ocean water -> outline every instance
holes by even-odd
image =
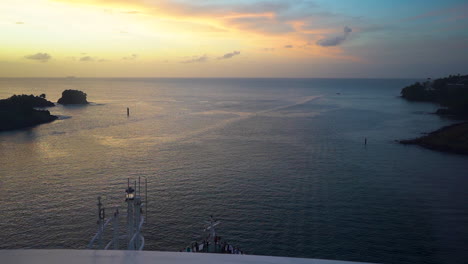
[[[425,103],[410,103],[398,97],[400,89],[415,80],[349,79],[78,79],[0,79],[0,99],[16,94],[46,93],[49,100],[56,102],[64,89],[78,89],[88,93],[89,106],[57,106],[49,109],[60,120],[25,130],[0,133],[0,248],[84,248],[96,231],[96,197],[102,195],[105,206],[123,205],[127,177],[137,179],[139,175],[148,179],[148,221],[144,227],[146,250],[163,250],[178,251],[203,233],[204,221],[212,214],[223,223],[217,229],[222,237],[250,254],[319,258],[390,263],[468,263],[468,157],[397,144],[394,140],[416,137],[454,122],[431,114],[438,106]],[[130,107],[130,117],[126,115],[126,107]]]

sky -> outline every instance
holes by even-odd
[[[236,0],[1,0],[0,5],[0,77],[229,77],[379,78],[412,78],[441,77],[451,74],[468,74],[468,0],[391,0]]]

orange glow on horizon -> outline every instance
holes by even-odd
[[[313,44],[319,39],[336,30],[327,28],[305,29],[305,22],[300,20],[281,20],[275,12],[241,12],[227,9],[201,10],[190,11],[188,7],[184,7],[169,1],[162,1],[157,5],[151,5],[141,1],[130,3],[121,0],[81,1],[55,0],[7,0],[0,2],[1,30],[5,38],[0,51],[0,68],[5,76],[61,76],[66,75],[89,76],[206,76],[250,76],[254,71],[259,76],[267,76],[282,72],[281,68],[293,64],[316,63],[327,60],[359,61],[359,58],[343,54],[340,47],[325,48]]]

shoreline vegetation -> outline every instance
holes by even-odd
[[[35,109],[38,108],[54,107],[55,104],[47,100],[45,94],[41,94],[40,96],[28,95],[14,95],[6,99],[0,99],[0,132],[20,129],[37,126],[38,125],[48,123],[55,121],[58,117],[49,113],[50,111],[43,109]],[[64,90],[62,96],[59,100],[58,103],[65,105],[72,104],[78,104],[87,105],[88,103],[86,99],[87,95],[84,92],[76,90]]]
[[[87,94],[81,91],[77,90],[73,90],[69,89],[62,92],[62,96],[58,101],[58,103],[63,105],[76,104],[80,104],[84,105],[85,104],[90,104],[87,100]]]
[[[4,131],[15,130],[35,126],[40,124],[52,122],[58,118],[57,116],[51,115],[48,110],[40,110],[35,108],[51,107],[55,106],[55,104],[45,99],[45,93],[39,96],[29,95],[14,95],[9,98],[0,100],[0,131]]]
[[[436,111],[436,114],[452,116],[458,118],[468,119],[468,75],[457,75],[451,75],[448,77],[437,79],[432,81],[430,78],[424,83],[417,82],[409,86],[405,87],[401,90],[401,94],[402,98],[412,101],[428,102],[437,103],[443,107]]]
[[[437,79],[433,81],[429,79],[423,83],[418,82],[402,89],[401,94],[402,98],[412,101],[417,101],[437,103],[443,107],[439,109],[434,113],[452,118],[466,120],[468,119],[468,75],[462,75],[458,74],[443,78]],[[468,155],[468,122],[463,122],[444,127],[429,133],[425,136],[407,140],[398,140],[398,142],[405,145],[414,144],[426,148],[439,151]]]

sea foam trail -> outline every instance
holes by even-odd
[[[176,134],[172,134],[168,136],[152,135],[128,138],[120,138],[101,136],[95,136],[101,144],[112,147],[127,147],[135,145],[155,146],[165,144],[170,144],[176,142],[181,142],[193,140],[209,133],[223,128],[234,123],[249,119],[253,117],[264,116],[284,117],[295,116],[290,114],[278,113],[281,111],[290,108],[306,104],[318,99],[322,96],[308,96],[294,102],[259,111],[248,112],[230,111],[225,111],[215,110],[211,111],[190,113],[186,116],[215,115],[223,114],[226,115],[235,115],[235,117],[227,118],[210,125],[208,125],[202,128],[190,130]],[[308,113],[309,116],[318,115],[318,112]]]
[[[240,116],[227,119],[221,121],[215,124],[205,127],[201,129],[193,130],[189,132],[177,135],[172,140],[166,141],[167,143],[175,141],[183,141],[192,139],[198,137],[198,136],[224,127],[233,123],[245,120],[253,117],[278,111],[297,106],[309,103],[322,97],[323,96],[309,96],[290,104],[283,105],[268,109],[260,111],[248,113],[244,112],[225,112],[235,114]]]
[[[289,108],[306,104],[318,99],[322,96],[308,96],[291,103],[259,111],[248,112],[230,111],[224,111],[216,110],[205,112],[197,112],[188,114],[188,116],[193,115],[217,115],[221,114],[230,115],[235,115],[235,117],[227,118],[210,125],[208,125],[202,128],[185,131],[167,136],[155,135],[128,138],[102,137],[97,137],[100,143],[109,146],[114,146],[119,147],[126,146],[130,146],[134,144],[153,145],[169,144],[175,142],[182,142],[192,140],[216,130],[221,129],[231,124],[254,117],[270,115],[279,116],[287,116],[289,115],[279,114],[278,112]],[[311,115],[318,114],[320,113],[311,113]]]
[[[297,106],[306,104],[313,101],[321,98],[323,96],[307,96],[300,100],[295,102],[295,103],[284,105],[276,107],[258,112],[256,113],[267,113],[282,110]]]

